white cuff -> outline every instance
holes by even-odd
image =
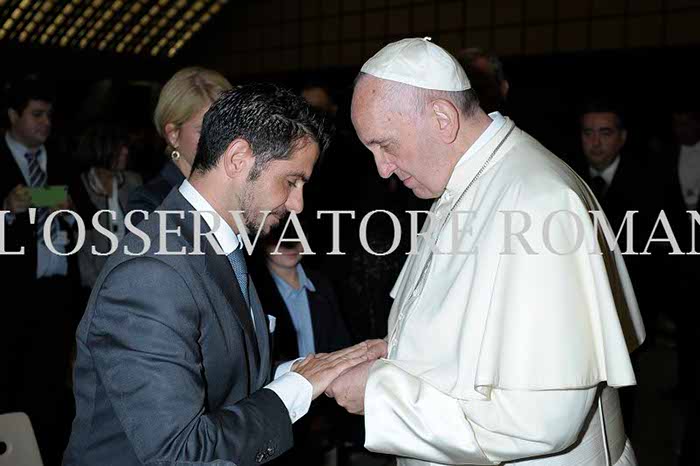
[[[312,400],[313,392],[313,388],[310,382],[300,374],[294,372],[290,372],[288,367],[287,372],[280,375],[280,368],[288,364],[290,368],[293,361],[289,362],[277,368],[275,380],[265,387],[275,392],[285,405],[289,413],[292,424],[305,415],[308,411]]]
[[[275,372],[274,378],[275,380],[282,376],[283,375],[291,371],[292,366],[295,362],[303,360],[305,358],[299,358],[289,361],[283,363],[278,366]]]

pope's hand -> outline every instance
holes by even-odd
[[[307,356],[304,360],[296,362],[292,367],[292,371],[300,374],[310,382],[313,388],[313,400],[322,394],[335,379],[345,372],[360,364],[374,361],[386,356],[386,343],[382,340],[369,340],[347,348],[331,353],[314,354]]]
[[[348,370],[340,376],[330,385],[326,391],[326,395],[335,399],[338,404],[352,414],[356,414],[360,415],[364,414],[364,396],[370,368],[375,361],[368,361],[359,364]]]

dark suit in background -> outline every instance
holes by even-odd
[[[140,252],[144,243],[136,236],[130,233],[106,265],[98,279],[77,333],[78,355],[75,370],[75,391],[77,410],[70,442],[64,458],[65,465],[107,465],[176,464],[199,465],[221,460],[215,464],[251,465],[268,461],[292,446],[291,418],[281,399],[271,390],[262,388],[270,377],[269,346],[265,317],[257,314],[255,328],[227,256],[217,255],[206,239],[202,243],[203,255],[157,255],[159,218],[153,218],[138,225],[154,242],[147,254],[135,257],[124,254],[123,245]],[[187,212],[184,220],[169,216],[168,229],[181,228],[181,236],[168,234],[167,250],[193,249],[193,216]],[[176,189],[165,200],[160,209],[192,211],[192,207]]]
[[[0,327],[0,366],[4,369],[0,380],[0,412],[20,411],[28,414],[35,430],[44,462],[48,465],[56,464],[67,441],[72,413],[70,393],[67,383],[72,336],[81,310],[73,301],[79,288],[76,255],[67,256],[68,272],[65,276],[56,275],[37,279],[37,225],[30,224],[28,211],[16,215],[13,222],[5,221],[4,247],[6,251],[18,251],[24,246],[24,255],[0,255],[2,270],[2,288],[5,299]],[[0,202],[18,185],[27,183],[6,142],[4,134],[0,133]],[[64,185],[67,181],[60,171],[66,161],[49,146],[47,150],[47,185]],[[69,237],[68,251],[76,244],[72,228],[59,216],[54,220]]]
[[[654,179],[652,170],[648,167],[646,158],[630,153],[624,153],[619,156],[619,164],[610,183],[602,194],[596,195],[615,235],[619,231],[628,211],[638,211],[633,217],[634,234],[633,241],[633,251],[640,254],[644,249],[663,204],[663,192],[660,183]],[[655,324],[659,309],[656,273],[663,262],[661,255],[646,256],[629,254],[623,257],[629,272],[649,336],[653,337]],[[590,187],[595,186],[588,164],[584,162],[579,165],[579,172]],[[618,239],[618,246],[623,253],[626,249],[627,235],[625,229]]]
[[[655,221],[661,208],[662,198],[660,186],[652,183],[652,173],[647,166],[647,159],[636,154],[626,152],[619,155],[616,169],[610,183],[602,187],[598,186],[598,190],[595,194],[615,235],[619,232],[628,211],[636,211],[633,217],[633,251],[638,254],[644,250]],[[659,254],[652,256],[630,254],[623,257],[627,267],[645,324],[649,340],[653,340],[660,306],[656,273],[663,260]],[[620,395],[626,432],[630,435],[635,433],[637,387],[625,387],[620,390]],[[596,182],[593,178],[588,163],[584,160],[579,166],[579,173],[595,192]],[[621,233],[617,243],[621,251],[625,252],[627,241],[627,229]],[[639,352],[632,354],[632,364],[639,371]],[[650,347],[648,341],[644,347]]]
[[[153,212],[164,200],[174,187],[179,187],[185,179],[185,177],[177,166],[168,160],[164,165],[157,176],[148,182],[136,188],[129,194],[127,207],[125,211],[127,213],[134,210],[143,210],[149,212]],[[136,225],[143,219],[143,215],[135,213],[132,217],[132,224]]]
[[[306,274],[316,288],[315,292],[307,291],[314,336],[314,344],[317,353],[327,353],[336,351],[350,345],[351,341],[347,328],[341,316],[336,296],[330,281],[314,270],[304,268]],[[276,328],[274,336],[272,362],[278,363],[298,358],[299,354],[296,332],[287,307],[269,271],[264,264],[257,263],[250,269],[253,277],[265,312],[276,317]]]
[[[275,466],[304,464],[309,465],[321,464],[324,453],[349,435],[348,428],[357,419],[338,407],[334,401],[323,396],[313,402],[308,414],[294,424],[295,447],[274,462]],[[314,345],[317,353],[330,353],[351,345],[351,339],[340,312],[336,296],[330,281],[314,270],[304,268],[305,272],[317,291],[306,290],[312,322]],[[288,308],[262,258],[255,260],[251,271],[264,311],[276,317],[276,327],[273,337],[273,365],[299,357],[297,334]]]
[[[663,245],[658,248],[663,255],[665,263],[662,285],[665,291],[666,301],[665,305],[669,310],[669,316],[675,321],[678,346],[678,368],[677,395],[683,398],[697,398],[697,356],[698,322],[697,289],[700,284],[700,265],[697,257],[692,255],[670,255],[671,246]],[[659,178],[664,181],[663,190],[663,207],[680,248],[685,254],[692,250],[700,251],[700,236],[696,237],[696,243],[692,244],[691,216],[686,211],[698,210],[699,206],[686,205],[679,174],[680,145],[671,145],[665,148],[665,154],[659,154]],[[663,236],[663,232],[656,235]]]

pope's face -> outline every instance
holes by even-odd
[[[400,97],[389,93],[382,80],[372,77],[364,77],[357,84],[353,95],[351,111],[353,124],[360,140],[372,152],[379,174],[383,178],[388,178],[394,173],[417,197],[426,199],[439,197],[444,189],[444,177],[437,172],[438,165],[430,162],[436,155],[425,120],[419,117],[405,105],[391,105],[391,99],[399,99]],[[399,108],[406,107],[405,111]]]

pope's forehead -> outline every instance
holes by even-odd
[[[384,84],[384,80],[370,76],[363,76],[356,84],[353,95],[353,104],[358,103],[366,104],[372,101],[376,101],[385,96],[387,86]]]
[[[401,99],[403,94],[393,82],[371,76],[363,76],[357,83],[353,94],[352,105],[352,109],[353,113],[359,113],[365,115],[369,114],[376,116],[393,113],[397,110],[397,101]]]

